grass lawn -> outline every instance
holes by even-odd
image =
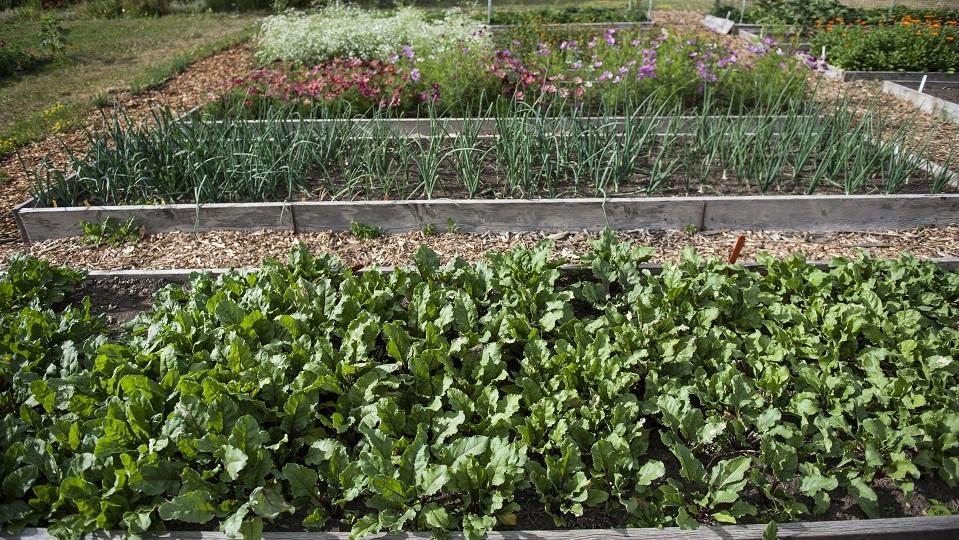
[[[144,88],[184,68],[188,62],[223,46],[234,43],[250,34],[256,16],[223,14],[185,14],[160,17],[136,17],[113,19],[81,19],[63,22],[63,26],[68,30],[65,60],[48,64],[37,71],[0,80],[0,155],[25,142],[41,136],[57,125],[64,126],[81,117],[89,110],[95,98],[111,88],[122,87]],[[0,21],[0,41],[40,51],[39,21],[13,17],[3,17]]]

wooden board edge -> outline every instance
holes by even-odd
[[[913,105],[920,110],[932,115],[953,123],[959,124],[959,103],[952,102],[936,96],[920,92],[891,80],[884,80],[881,91],[894,96]]]
[[[216,268],[155,269],[102,270],[98,269],[84,270],[88,279],[116,279],[136,281],[147,280],[156,280],[174,282],[186,282],[194,274],[209,273],[215,275],[223,274],[231,271],[246,272],[256,271],[258,267],[243,267],[229,268],[220,267]],[[935,264],[945,271],[959,271],[959,256],[949,257],[925,258],[919,257],[918,260]],[[397,268],[413,268],[409,266],[377,265],[368,265],[356,271],[359,273],[376,270],[385,273],[393,272]],[[572,273],[591,271],[589,267],[579,265],[569,264],[561,267],[561,271]],[[655,274],[661,271],[665,264],[660,263],[647,263],[638,266],[639,269],[647,270]],[[812,260],[806,262],[811,266],[823,270],[829,268],[832,262],[827,260]],[[765,266],[758,262],[751,261],[740,264],[745,268],[751,270],[761,270]]]
[[[218,230],[256,231],[271,230],[299,232],[348,229],[354,220],[385,228],[389,232],[399,232],[422,227],[438,215],[445,221],[450,219],[465,226],[464,231],[518,232],[600,230],[608,226],[621,230],[640,228],[659,230],[677,228],[692,224],[707,229],[847,231],[905,228],[908,223],[935,225],[959,222],[955,217],[959,194],[906,194],[902,195],[834,195],[711,197],[680,197],[552,199],[523,200],[519,199],[480,200],[441,199],[401,201],[355,201],[213,204],[200,206],[206,223],[198,228],[195,221],[179,223],[169,215],[178,212],[196,212],[197,205],[78,207],[20,209],[19,216],[23,223],[25,240],[33,241],[74,236],[80,221],[94,221],[113,214],[124,219],[134,213],[148,232],[202,232]],[[792,208],[822,208],[825,215],[843,205],[910,205],[917,208],[907,221],[899,215],[880,212],[857,221],[845,217],[835,222],[781,219],[756,222],[750,212],[757,203],[769,208],[781,205],[784,213]],[[568,215],[550,213],[554,220],[517,222],[515,216],[537,211],[542,212],[559,205],[582,210]],[[254,212],[280,212],[277,222],[242,219]],[[910,155],[906,157],[935,175],[944,168],[926,160]],[[959,174],[948,171],[954,182],[959,182]],[[492,222],[488,216],[501,214],[501,220]]]
[[[784,523],[778,525],[778,537],[782,539],[809,540],[947,540],[959,536],[959,516],[932,516],[928,517],[889,518],[858,520]],[[688,530],[675,527],[534,531],[492,531],[485,537],[490,540],[596,540],[610,538],[636,538],[650,540],[762,540],[765,524],[750,524],[702,527]],[[349,533],[328,532],[263,532],[264,540],[337,540],[349,538]],[[149,539],[212,540],[227,540],[226,534],[215,531],[173,531],[144,537]],[[15,535],[6,535],[2,537],[11,540],[54,540],[53,536],[44,528],[28,528]],[[87,535],[87,539],[118,540],[125,537],[121,531],[109,531]],[[430,533],[411,532],[377,537],[386,539],[432,538]],[[452,532],[448,538],[462,539],[462,533]]]

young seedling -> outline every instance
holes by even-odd
[[[353,236],[359,239],[373,239],[382,237],[384,234],[384,230],[380,227],[359,222],[353,221],[350,227],[350,231]]]

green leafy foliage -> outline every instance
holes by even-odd
[[[137,226],[134,217],[122,222],[109,217],[101,222],[81,222],[82,237],[84,242],[98,247],[104,244],[113,246],[131,243],[135,244],[144,237],[142,228]]]
[[[494,10],[490,24],[519,25],[559,24],[582,23],[637,22],[646,21],[646,11],[639,9],[632,10],[593,6],[567,6],[560,8],[550,8],[511,10]]]
[[[910,23],[878,27],[848,26],[830,27],[814,34],[810,41],[811,50],[820,51],[825,46],[828,61],[832,64],[849,70],[955,72],[959,67],[959,26],[944,26],[940,23],[930,24],[921,20]]]
[[[375,239],[383,236],[384,232],[382,228],[377,226],[355,221],[351,223],[350,231],[353,236],[359,239]]]
[[[46,523],[61,538],[99,529],[123,529],[135,536],[170,525],[216,527],[232,537],[259,538],[265,526],[313,530],[348,528],[357,537],[389,531],[461,529],[472,539],[497,526],[516,524],[523,504],[541,504],[560,526],[596,506],[641,526],[787,521],[822,513],[838,498],[852,496],[864,516],[885,515],[873,488],[877,479],[891,479],[905,492],[927,475],[957,486],[959,303],[959,275],[907,257],[895,261],[838,259],[822,271],[797,258],[766,260],[763,274],[692,254],[655,274],[643,268],[651,250],[622,243],[608,232],[582,257],[586,270],[564,275],[547,245],[493,254],[477,265],[455,260],[441,267],[438,254],[422,247],[410,269],[356,274],[330,257],[313,257],[303,246],[292,253],[289,264],[267,261],[258,271],[196,276],[188,288],[168,285],[117,340],[106,340],[85,307],[61,314],[35,304],[58,298],[43,292],[15,317],[4,310],[3,397],[1,524],[7,529]],[[75,276],[7,280],[27,286],[8,295],[19,306],[29,291],[51,291]],[[778,529],[771,523],[763,537],[774,538]]]

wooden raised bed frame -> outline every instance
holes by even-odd
[[[959,195],[816,195],[808,196],[674,197],[622,198],[617,199],[459,200],[447,199],[396,201],[183,204],[148,206],[102,206],[55,208],[31,208],[31,200],[13,209],[24,241],[31,242],[81,235],[80,222],[98,223],[110,218],[123,222],[132,218],[149,233],[198,232],[218,230],[284,230],[296,232],[348,230],[354,221],[379,227],[390,233],[420,230],[429,224],[443,224],[452,219],[462,232],[599,231],[608,227],[617,230],[650,229],[680,229],[693,224],[700,230],[800,230],[814,232],[884,230],[959,223]]]
[[[778,538],[800,540],[955,540],[959,535],[959,516],[786,523],[778,525]],[[762,540],[766,525],[727,525],[712,527],[703,527],[693,530],[684,530],[674,527],[654,528],[599,529],[536,531],[493,531],[486,534],[488,540],[597,540],[614,539],[673,540]],[[346,540],[349,533],[263,532],[264,540]],[[224,533],[212,531],[174,531],[144,537],[159,540],[228,540]],[[29,528],[17,535],[5,536],[8,540],[55,540],[45,529]],[[376,537],[396,539],[422,539],[433,538],[433,534],[413,532]],[[120,532],[99,532],[85,537],[104,540],[119,540],[125,536]],[[462,533],[450,532],[449,539],[463,539]]]
[[[936,116],[953,123],[959,124],[959,103],[955,103],[929,94],[919,92],[896,82],[887,80],[883,84],[882,90],[889,94],[893,95],[902,100],[911,103],[921,110],[932,115]],[[927,84],[935,84],[942,81],[937,80],[935,81],[927,81]],[[959,81],[955,83],[959,86]]]

